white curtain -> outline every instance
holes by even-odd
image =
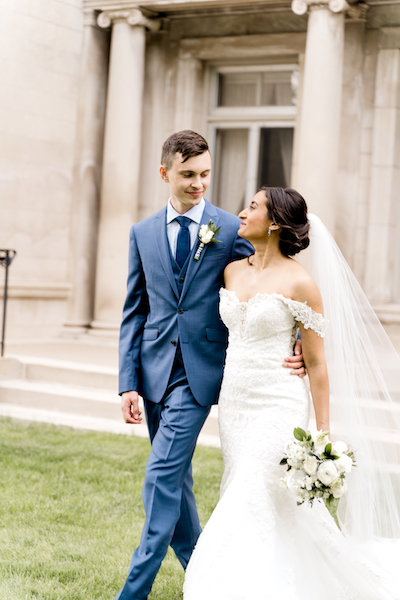
[[[219,207],[232,213],[237,214],[242,210],[245,200],[248,145],[248,129],[222,129],[217,132],[217,144],[216,171],[214,171],[214,189],[213,202]]]
[[[291,180],[292,157],[293,145],[293,129],[289,128],[285,129],[281,128],[283,129],[279,129],[279,133],[280,151],[284,175],[285,183],[285,187],[289,187]]]
[[[285,71],[281,72],[263,73],[262,83],[261,105],[265,106],[269,105],[274,106],[289,106],[293,104],[293,96],[290,79],[291,75],[290,71]]]

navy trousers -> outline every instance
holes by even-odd
[[[178,350],[174,366],[166,393],[162,402],[157,404],[145,400],[146,416],[152,445],[146,469],[142,498],[146,514],[146,518],[139,546],[133,555],[127,580],[115,600],[145,600],[150,592],[155,578],[170,544],[184,569],[186,567],[201,530],[194,494],[191,462],[198,435],[210,411],[210,406],[203,407],[196,402],[190,390]]]

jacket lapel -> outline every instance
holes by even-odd
[[[160,213],[154,223],[154,236],[156,245],[161,263],[167,278],[177,298],[179,298],[179,293],[172,268],[169,245],[166,228],[166,213],[167,209],[166,209]]]
[[[185,280],[180,298],[180,303],[184,299],[185,295],[203,260],[207,250],[210,244],[206,244],[201,252],[199,260],[195,260],[194,257],[200,242],[198,236],[189,256],[189,262],[186,275]],[[199,227],[204,224],[209,225],[210,218],[215,224],[218,229],[219,216],[213,205],[206,201],[205,202],[205,206]]]

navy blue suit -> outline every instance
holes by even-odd
[[[218,307],[219,297],[218,292],[223,283],[223,270],[230,261],[250,255],[253,250],[250,244],[237,236],[240,220],[235,216],[215,207],[206,201],[201,224],[208,224],[211,219],[220,230],[217,237],[222,243],[211,242],[204,247],[199,260],[193,260],[199,241],[194,246],[183,267],[179,268],[171,254],[166,229],[166,208],[132,227],[130,241],[128,288],[120,334],[120,373],[119,392],[137,391],[144,397],[146,415],[152,446],[146,470],[143,496],[146,518],[140,544],[133,556],[127,581],[117,596],[117,600],[142,600],[147,598],[161,563],[170,544],[185,569],[201,530],[192,488],[191,460],[199,433],[212,405],[217,402],[221,382],[227,342],[227,331],[219,316]]]

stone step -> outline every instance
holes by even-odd
[[[82,381],[82,372],[90,372],[90,377],[83,376],[84,381],[100,383],[102,379],[93,380],[92,376],[97,372],[92,365],[78,365],[75,373],[73,363],[60,365],[48,365],[39,361],[18,360],[14,358],[9,360],[7,367],[0,361],[0,415],[25,420],[40,421],[82,429],[90,429],[148,437],[145,417],[141,425],[128,425],[123,422],[120,407],[120,397],[108,388],[71,385],[55,380],[46,381],[35,379],[38,375],[42,377],[57,376],[61,373],[61,380],[74,381]],[[212,407],[211,413],[204,426],[199,438],[199,443],[205,445],[219,447],[218,424],[218,407]],[[13,378],[7,379],[3,377],[6,371],[13,374]],[[141,410],[144,417],[144,409],[141,401]],[[31,379],[23,379],[28,373]],[[69,369],[71,377],[66,377]],[[111,371],[107,375],[113,375]]]
[[[118,372],[117,368],[98,365],[72,362],[72,361],[55,360],[41,357],[19,356],[15,356],[11,355],[4,359],[0,363],[0,378],[10,376],[36,381],[52,381],[62,384],[84,387],[98,388],[115,391],[116,392],[118,388]]]

